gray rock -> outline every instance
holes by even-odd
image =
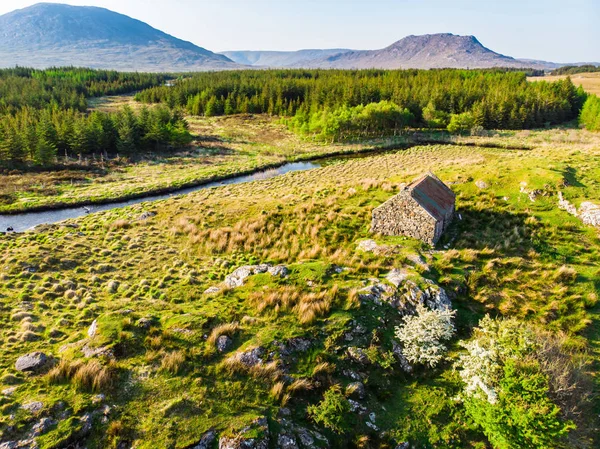
[[[140,318],[137,322],[137,326],[143,329],[145,329],[147,330],[151,328],[154,322],[155,321],[151,318]]]
[[[24,355],[18,358],[15,365],[15,369],[18,371],[25,371],[34,372],[39,371],[46,367],[49,363],[50,359],[45,353],[41,352],[35,352],[28,354]]]
[[[85,357],[89,358],[96,357],[101,357],[114,358],[114,353],[110,348],[102,346],[97,348],[91,347],[86,344],[81,350]]]
[[[156,216],[156,213],[151,211],[145,211],[138,217],[138,221],[143,221],[155,216]]]
[[[233,341],[229,336],[225,335],[222,335],[216,339],[216,347],[218,352],[223,353],[227,351],[232,345]]]
[[[296,427],[296,433],[302,447],[306,449],[315,447],[315,439],[311,433],[311,432],[306,429],[302,427],[298,427],[297,429]]]
[[[277,265],[268,268],[267,272],[273,276],[285,277],[289,275],[289,271],[286,266],[282,265]]]
[[[358,413],[360,415],[367,415],[368,413],[368,409],[357,401],[352,399],[348,399],[348,403],[350,404],[350,411],[354,413]]]
[[[199,442],[194,446],[190,449],[209,449],[213,447],[213,444],[216,439],[217,435],[215,431],[211,429],[203,434]]]
[[[379,251],[380,247],[374,240],[370,239],[366,240],[364,240],[359,242],[357,246],[358,248],[359,249],[365,252],[375,252]]]
[[[395,341],[392,342],[393,347],[392,351],[396,357],[403,371],[407,373],[412,373],[413,369],[413,368],[403,354],[401,345]]]
[[[278,435],[277,443],[278,445],[278,449],[299,449],[298,443],[296,439],[293,435],[287,434],[283,434],[283,433]]]
[[[57,422],[49,418],[43,418],[33,426],[32,431],[33,436],[39,436],[49,431],[51,427],[55,425],[56,423]]]
[[[212,294],[220,292],[222,290],[218,287],[216,286],[212,286],[208,288],[204,291],[204,294]]]
[[[410,448],[410,444],[407,442],[403,442],[399,444],[398,444],[395,449],[408,449]]]
[[[480,189],[485,189],[489,188],[489,186],[486,182],[482,180],[479,180],[475,182],[475,185]]]
[[[399,287],[408,277],[408,273],[406,270],[402,270],[395,268],[388,273],[386,277],[387,281],[394,285],[394,286]]]
[[[238,359],[245,365],[248,367],[251,367],[259,364],[263,362],[263,357],[265,353],[265,349],[261,347],[257,347],[253,349],[242,353],[237,354]]]
[[[42,402],[38,401],[35,401],[24,404],[21,408],[29,412],[34,414],[39,412],[43,409],[44,405]]]
[[[267,272],[271,265],[265,264],[261,264],[259,265],[250,265],[242,266],[238,268],[228,275],[226,277],[224,281],[224,285],[229,288],[234,288],[242,286],[247,278],[251,275],[256,274],[263,273]]]
[[[579,210],[579,217],[583,222],[584,224],[591,225],[596,227],[600,227],[600,206],[588,201],[586,201],[581,203]]]
[[[362,301],[371,301],[379,305],[388,300],[395,293],[394,289],[390,286],[374,279],[375,283],[367,286],[359,291],[359,299]]]
[[[92,413],[86,413],[80,418],[81,424],[82,422],[81,434],[85,435],[89,433],[92,429],[93,425],[93,417]]]
[[[346,389],[346,393],[349,397],[362,400],[366,397],[366,391],[363,383],[358,381],[349,384]]]
[[[97,320],[94,320],[90,326],[87,333],[90,338],[92,338],[96,335],[97,331]]]

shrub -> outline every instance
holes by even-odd
[[[469,131],[475,126],[475,121],[473,116],[470,112],[466,112],[461,114],[451,114],[450,122],[447,127],[448,131],[454,134],[459,133],[464,133]]]
[[[436,366],[442,359],[447,350],[443,342],[451,339],[455,332],[453,321],[455,312],[448,309],[441,309],[431,310],[420,304],[417,307],[417,314],[413,316],[407,316],[403,318],[404,323],[396,328],[396,336],[403,345],[403,354],[410,362],[415,363],[426,364],[432,367]]]
[[[525,448],[540,448],[556,447],[556,443],[573,427],[572,423],[561,421],[560,416],[561,409],[548,398],[548,377],[540,371],[539,364],[533,361],[509,359],[503,367],[502,372],[502,378],[498,384],[499,390],[496,401],[492,403],[474,396],[465,399],[465,408],[475,422],[479,425],[494,447],[500,449]]]
[[[330,429],[335,432],[340,434],[350,429],[352,422],[350,411],[350,404],[343,394],[339,385],[334,385],[325,392],[323,399],[319,404],[309,406],[307,410],[309,415],[316,423],[321,424],[325,427]]]
[[[556,364],[547,359],[558,360],[555,345],[543,345],[540,339],[550,341],[547,337],[515,319],[495,320],[487,316],[481,320],[472,340],[460,344],[468,351],[461,355],[457,363],[461,377],[465,384],[463,397],[466,411],[481,428],[494,447],[501,449],[518,447],[529,448],[539,448],[554,447],[574,426],[571,420],[564,418],[561,408],[553,400],[552,388],[556,384],[550,366],[564,378],[566,363]]]

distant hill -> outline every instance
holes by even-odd
[[[295,51],[229,51],[220,53],[237,63],[247,65],[258,67],[287,67],[308,65],[313,61],[342,53],[352,51],[348,49],[307,49]]]
[[[424,69],[437,68],[479,68],[508,67],[523,68],[527,67],[542,68],[547,67],[543,62],[523,61],[497,53],[485,47],[473,36],[462,36],[446,33],[406,37],[381,50],[359,50],[344,52],[313,60],[306,64],[301,63],[296,66],[316,68],[358,69],[373,68],[391,69],[408,68]]]
[[[234,69],[241,67],[228,58],[174,37],[156,29],[143,22],[103,8],[74,6],[48,3],[41,3],[0,16],[0,66],[7,67],[16,65],[40,68],[44,67],[70,65],[121,70],[156,71],[185,71]]]

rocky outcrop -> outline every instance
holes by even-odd
[[[579,218],[584,224],[600,228],[600,205],[587,201],[581,203],[579,210],[574,205],[564,198],[562,192],[558,192],[558,197],[559,198],[558,205],[559,208],[566,211],[572,215]]]
[[[581,203],[579,210],[579,217],[583,222],[585,224],[597,227],[600,227],[600,205],[595,204],[591,202],[586,201],[586,202]]]
[[[211,429],[203,434],[199,442],[188,449],[211,449],[213,446],[213,444],[217,437],[217,435],[215,431]]]
[[[283,265],[277,265],[273,266],[269,264],[260,264],[258,265],[247,265],[239,267],[233,271],[233,272],[226,276],[223,282],[223,287],[231,289],[242,286],[247,278],[252,275],[269,272],[268,273],[275,277],[287,277],[290,271]],[[211,286],[204,291],[204,294],[212,294],[220,292],[221,288],[218,286]]]
[[[216,342],[216,346],[217,350],[219,353],[223,353],[227,351],[232,346],[233,342],[233,341],[229,336],[225,335],[222,335],[217,338]]]
[[[377,279],[371,279],[371,283],[359,291],[359,299],[362,301],[371,301],[379,305],[386,303],[391,305],[404,315],[415,313],[417,304],[423,304],[432,309],[451,308],[451,301],[444,289],[428,279],[423,280],[427,287],[422,288],[415,282],[409,279],[409,272],[397,269],[392,269],[385,278],[389,284]]]

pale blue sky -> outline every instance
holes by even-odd
[[[446,32],[475,35],[484,45],[495,51],[515,57],[541,59],[559,62],[600,61],[600,0],[63,0],[67,4],[101,6],[134,17],[177,37],[187,40],[213,51],[258,49],[265,50],[294,50],[304,48],[334,48],[373,49],[382,48],[407,35]],[[36,3],[29,0],[1,0],[0,14]]]

